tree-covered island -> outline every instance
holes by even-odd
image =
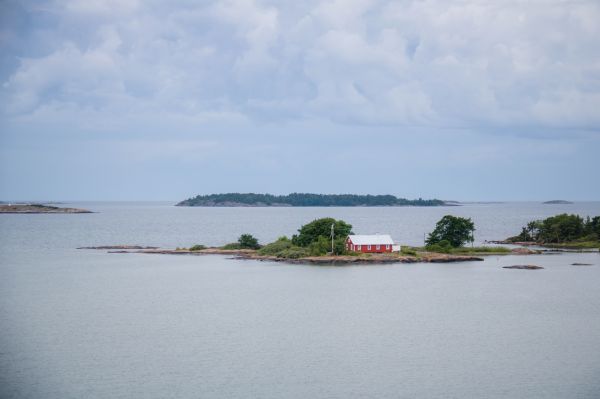
[[[223,194],[198,195],[180,202],[175,205],[179,206],[230,207],[261,206],[282,206],[305,207],[329,207],[336,206],[343,207],[366,206],[438,206],[449,205],[444,201],[437,199],[421,199],[410,200],[403,198],[399,198],[393,195],[367,195],[345,194],[328,194],[294,193],[286,195],[281,195],[246,193],[226,193]]]
[[[543,220],[535,220],[530,222],[522,228],[520,234],[508,238],[503,242],[510,243],[532,243],[544,246],[553,247],[578,248],[600,248],[600,216],[588,217],[584,218],[578,215],[565,213],[549,217]]]

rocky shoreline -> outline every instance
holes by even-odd
[[[209,248],[196,251],[192,251],[185,249],[164,249],[153,247],[146,247],[134,245],[117,245],[111,246],[81,247],[77,249],[87,249],[108,250],[109,253],[127,253],[150,254],[173,255],[227,255],[231,256],[235,259],[240,259],[279,262],[298,264],[313,264],[332,265],[355,264],[378,264],[401,263],[446,263],[470,261],[483,261],[482,257],[467,255],[458,255],[434,253],[421,253],[417,256],[407,256],[396,254],[371,254],[368,256],[356,256],[340,255],[318,256],[305,257],[296,259],[284,258],[266,255],[259,255],[256,250],[246,249],[238,249],[232,250],[217,248]]]
[[[66,214],[64,213],[70,214],[93,213],[93,212],[85,209],[73,208],[65,208],[47,205],[37,204],[0,204],[0,213],[21,214],[40,214],[44,213],[59,214],[57,213]]]

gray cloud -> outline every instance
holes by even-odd
[[[207,167],[216,173],[202,178],[204,190],[387,192],[403,195],[463,198],[507,198],[506,190],[513,190],[517,199],[560,195],[550,179],[517,183],[507,177],[481,195],[482,184],[499,172],[514,176],[522,172],[547,173],[569,179],[568,188],[582,198],[598,197],[600,191],[583,183],[594,178],[594,161],[600,145],[600,3],[593,1],[416,1],[342,0],[294,2],[246,0],[212,1],[147,1],[126,0],[8,1],[0,2],[0,191],[4,197],[19,193],[46,193],[58,198],[70,188],[41,165],[51,165],[77,182],[91,177],[71,192],[80,198],[116,197],[121,198],[167,198],[189,195],[191,180]],[[391,170],[402,183],[400,189],[386,181],[365,181],[364,176]],[[159,175],[167,188],[127,187],[132,176],[146,182]],[[118,190],[103,180],[106,173],[119,182]],[[365,150],[365,136],[377,139]],[[328,167],[330,177],[320,177],[322,167]],[[465,179],[460,187],[453,179],[459,175]],[[127,180],[119,173],[128,170]]]
[[[142,112],[155,117],[170,113],[186,115],[225,113],[266,120],[294,118],[326,118],[343,123],[388,124],[429,126],[506,127],[517,125],[596,129],[600,124],[600,66],[600,5],[596,2],[538,1],[534,2],[428,1],[387,2],[362,0],[302,3],[239,1],[166,4],[132,1],[76,1],[30,4],[19,11],[31,22],[25,29],[18,22],[2,30],[3,46],[11,50],[4,56],[20,60],[3,78],[2,92],[4,117],[69,112],[74,105],[87,113],[97,110],[101,119],[108,115],[125,118],[132,112]],[[25,44],[47,35],[39,51],[11,48],[12,39],[26,32]]]

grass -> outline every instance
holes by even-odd
[[[206,249],[207,247],[203,245],[197,244],[189,248],[189,251],[198,251]]]
[[[242,247],[239,243],[235,242],[236,243],[230,243],[223,245],[225,246],[220,247],[220,249],[229,250],[237,250],[242,249]]]
[[[504,247],[488,247],[485,246],[481,247],[465,247],[453,248],[450,253],[455,254],[504,254],[511,253],[511,249]]]
[[[582,242],[574,241],[576,242],[554,243],[550,243],[540,244],[540,246],[551,248],[557,248],[578,249],[593,249],[597,248],[600,249],[600,242],[596,241],[580,241]]]
[[[478,247],[460,247],[456,248],[444,247],[435,247],[431,248],[423,247],[414,247],[402,246],[401,255],[410,256],[418,256],[418,252],[424,252],[441,253],[459,255],[472,255],[503,254],[507,254],[511,253],[511,249],[504,247],[490,247],[486,246]]]

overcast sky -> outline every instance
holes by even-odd
[[[467,200],[528,200],[549,199],[600,200],[600,2],[555,0],[504,1],[393,1],[359,0],[319,1],[139,1],[131,0],[29,1],[0,1],[0,199],[87,200],[180,200],[199,193],[236,192],[301,192],[394,194],[399,196]]]

